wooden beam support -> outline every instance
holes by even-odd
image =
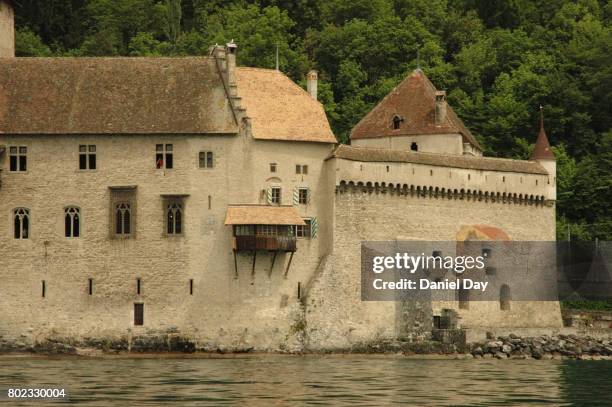
[[[288,273],[292,260],[294,253],[295,252],[291,252],[290,258],[288,263],[287,266],[284,276],[285,276],[285,279],[287,277]]]
[[[254,276],[255,272],[256,259],[256,255],[257,251],[255,250],[253,251],[253,255],[252,272],[252,276]]]
[[[237,251],[235,250],[233,250],[234,255],[235,271],[235,279],[238,279],[238,275],[237,260]]]
[[[274,251],[274,252],[271,264],[270,271],[270,276],[271,274],[274,266],[278,251]]]

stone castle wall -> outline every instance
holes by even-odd
[[[0,58],[5,57],[15,57],[14,36],[14,12],[11,6],[8,5],[4,0],[0,0]]]

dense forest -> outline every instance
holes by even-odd
[[[558,159],[558,238],[612,240],[612,220],[610,216],[612,176],[612,1],[596,0],[481,0],[91,0],[14,0],[16,11],[16,47],[18,56],[160,56],[205,55],[210,45],[234,40],[239,46],[238,63],[245,66],[274,67],[278,48],[281,70],[300,84],[309,68],[320,71],[320,96],[339,142],[347,142],[350,128],[407,74],[419,65],[438,88],[447,90],[449,101],[491,156],[528,158],[538,130],[539,105],[544,106],[546,129]]]

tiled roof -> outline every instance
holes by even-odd
[[[460,133],[465,141],[482,150],[478,142],[448,104],[445,122],[440,125],[435,125],[435,95],[436,89],[423,72],[418,69],[414,71],[397,86],[354,127],[351,132],[351,139],[358,139],[410,135],[426,135]],[[403,119],[400,128],[395,130],[392,125],[393,119],[396,115]]]
[[[225,221],[225,225],[305,225],[305,223],[294,206],[247,205],[229,205],[227,211]]]
[[[544,159],[545,160],[555,160],[555,157],[551,149],[544,127],[542,114],[541,112],[540,125],[540,129],[535,146],[534,150],[532,154],[531,159],[536,160]]]
[[[339,145],[329,158],[339,158],[353,161],[370,162],[404,162],[436,166],[494,171],[515,172],[535,174],[547,174],[547,171],[538,163],[534,161],[515,160],[509,159],[484,157],[449,155],[409,151],[403,151],[364,147],[355,147],[344,145]]]
[[[205,57],[182,58],[0,58],[0,133],[33,134],[112,134],[129,133],[134,134],[153,133],[238,133],[238,128],[213,59]]]
[[[237,92],[242,101],[241,105],[246,108],[246,113],[251,119],[252,134],[255,139],[260,139],[336,143],[337,141],[331,129],[322,105],[317,101],[311,98],[309,94],[282,73],[276,70],[239,67],[236,70]]]

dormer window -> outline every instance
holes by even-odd
[[[396,114],[393,118],[393,129],[396,130],[400,129],[401,125],[401,123],[405,120]]]

